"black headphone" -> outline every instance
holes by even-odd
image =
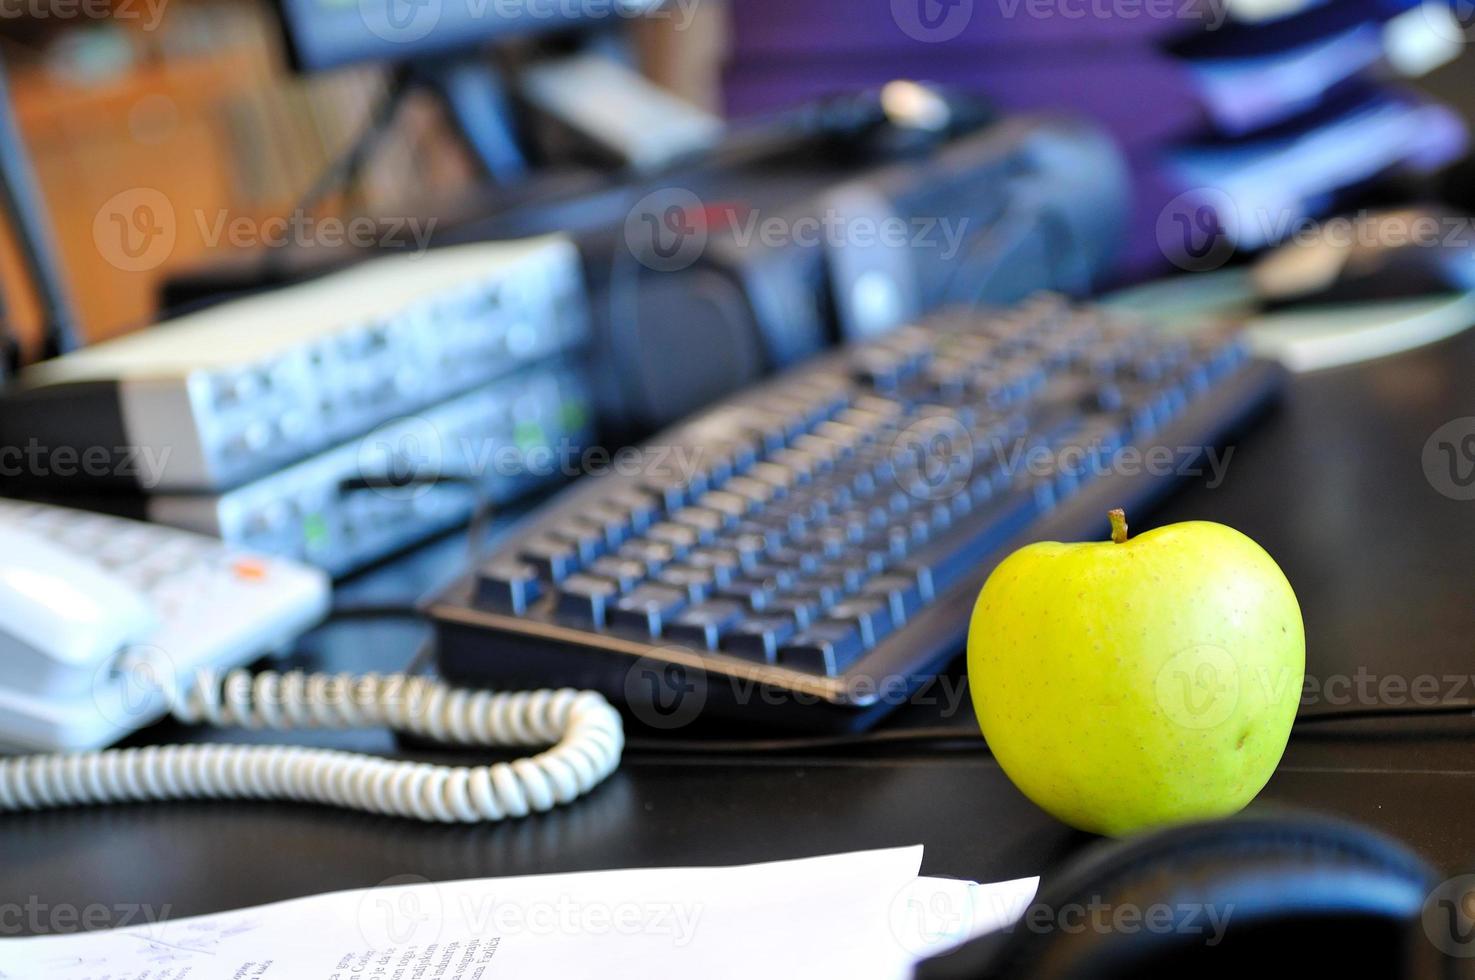
[[[916,980],[955,978],[1077,978],[1095,980],[1154,977],[1244,978],[1315,970],[1306,975],[1428,979],[1446,974],[1448,966],[1434,932],[1426,936],[1421,915],[1438,879],[1431,868],[1397,841],[1347,822],[1264,809],[1227,820],[1180,826],[1129,840],[1100,843],[1045,881],[1026,915],[1009,931],[980,941],[919,967]]]

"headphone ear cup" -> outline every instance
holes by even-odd
[[[1321,975],[1439,977],[1447,965],[1422,932],[1421,910],[1439,878],[1429,866],[1398,842],[1352,823],[1292,813],[1263,810],[1227,820],[1181,826],[1135,838],[1098,844],[1046,881],[1025,915],[1004,937],[994,937],[986,962],[970,968],[919,971],[919,978],[952,976],[1105,980],[1148,977],[1252,978],[1268,969],[1281,976],[1302,969]]]

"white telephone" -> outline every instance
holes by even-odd
[[[284,647],[325,615],[330,598],[330,583],[322,573],[299,564],[228,551],[220,542],[202,535],[59,507],[0,500],[0,747],[13,750],[79,750],[103,747],[160,718],[168,708],[161,698],[139,689],[139,664],[181,676],[209,668],[228,669]]]
[[[567,690],[506,694],[454,691],[426,677],[250,674],[234,668],[285,645],[324,616],[331,588],[323,573],[293,562],[237,553],[202,535],[62,508],[0,499],[0,751],[52,751],[60,754],[0,759],[0,811],[125,800],[218,797],[302,799],[435,821],[481,821],[545,810],[580,796],[617,767],[624,738],[619,714],[598,694]],[[185,722],[260,728],[382,726],[465,745],[558,745],[531,759],[473,768],[435,767],[301,747],[210,745],[95,751],[171,712]]]
[[[158,626],[157,616],[140,592],[48,540],[15,527],[0,525],[0,553],[6,556],[0,567],[0,687],[59,698],[78,686],[125,646],[143,642]]]

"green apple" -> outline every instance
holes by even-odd
[[[1300,700],[1305,668],[1304,628],[1297,600],[1282,570],[1258,544],[1232,528],[1202,521],[1166,526],[1129,539],[1124,514],[1113,511],[1111,542],[1032,544],[1000,563],[983,587],[972,616],[968,644],[968,671],[973,702],[985,738],[1002,769],[1027,797],[1065,823],[1087,831],[1118,836],[1157,826],[1229,815],[1245,807],[1266,784],[1283,754]]]

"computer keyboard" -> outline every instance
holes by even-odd
[[[1249,358],[1238,336],[1227,330],[1173,337],[1113,313],[1043,296],[1006,311],[948,311],[873,342],[842,349],[740,394],[648,442],[626,465],[576,483],[516,528],[475,573],[432,602],[442,672],[451,680],[504,688],[565,685],[599,690],[624,704],[638,722],[664,729],[711,719],[815,730],[860,730],[918,693],[962,650],[971,604],[993,565],[1026,541],[1106,536],[1109,508],[1142,509],[1177,481],[1226,462],[1214,449],[1272,399],[1280,385],[1280,369]]]

